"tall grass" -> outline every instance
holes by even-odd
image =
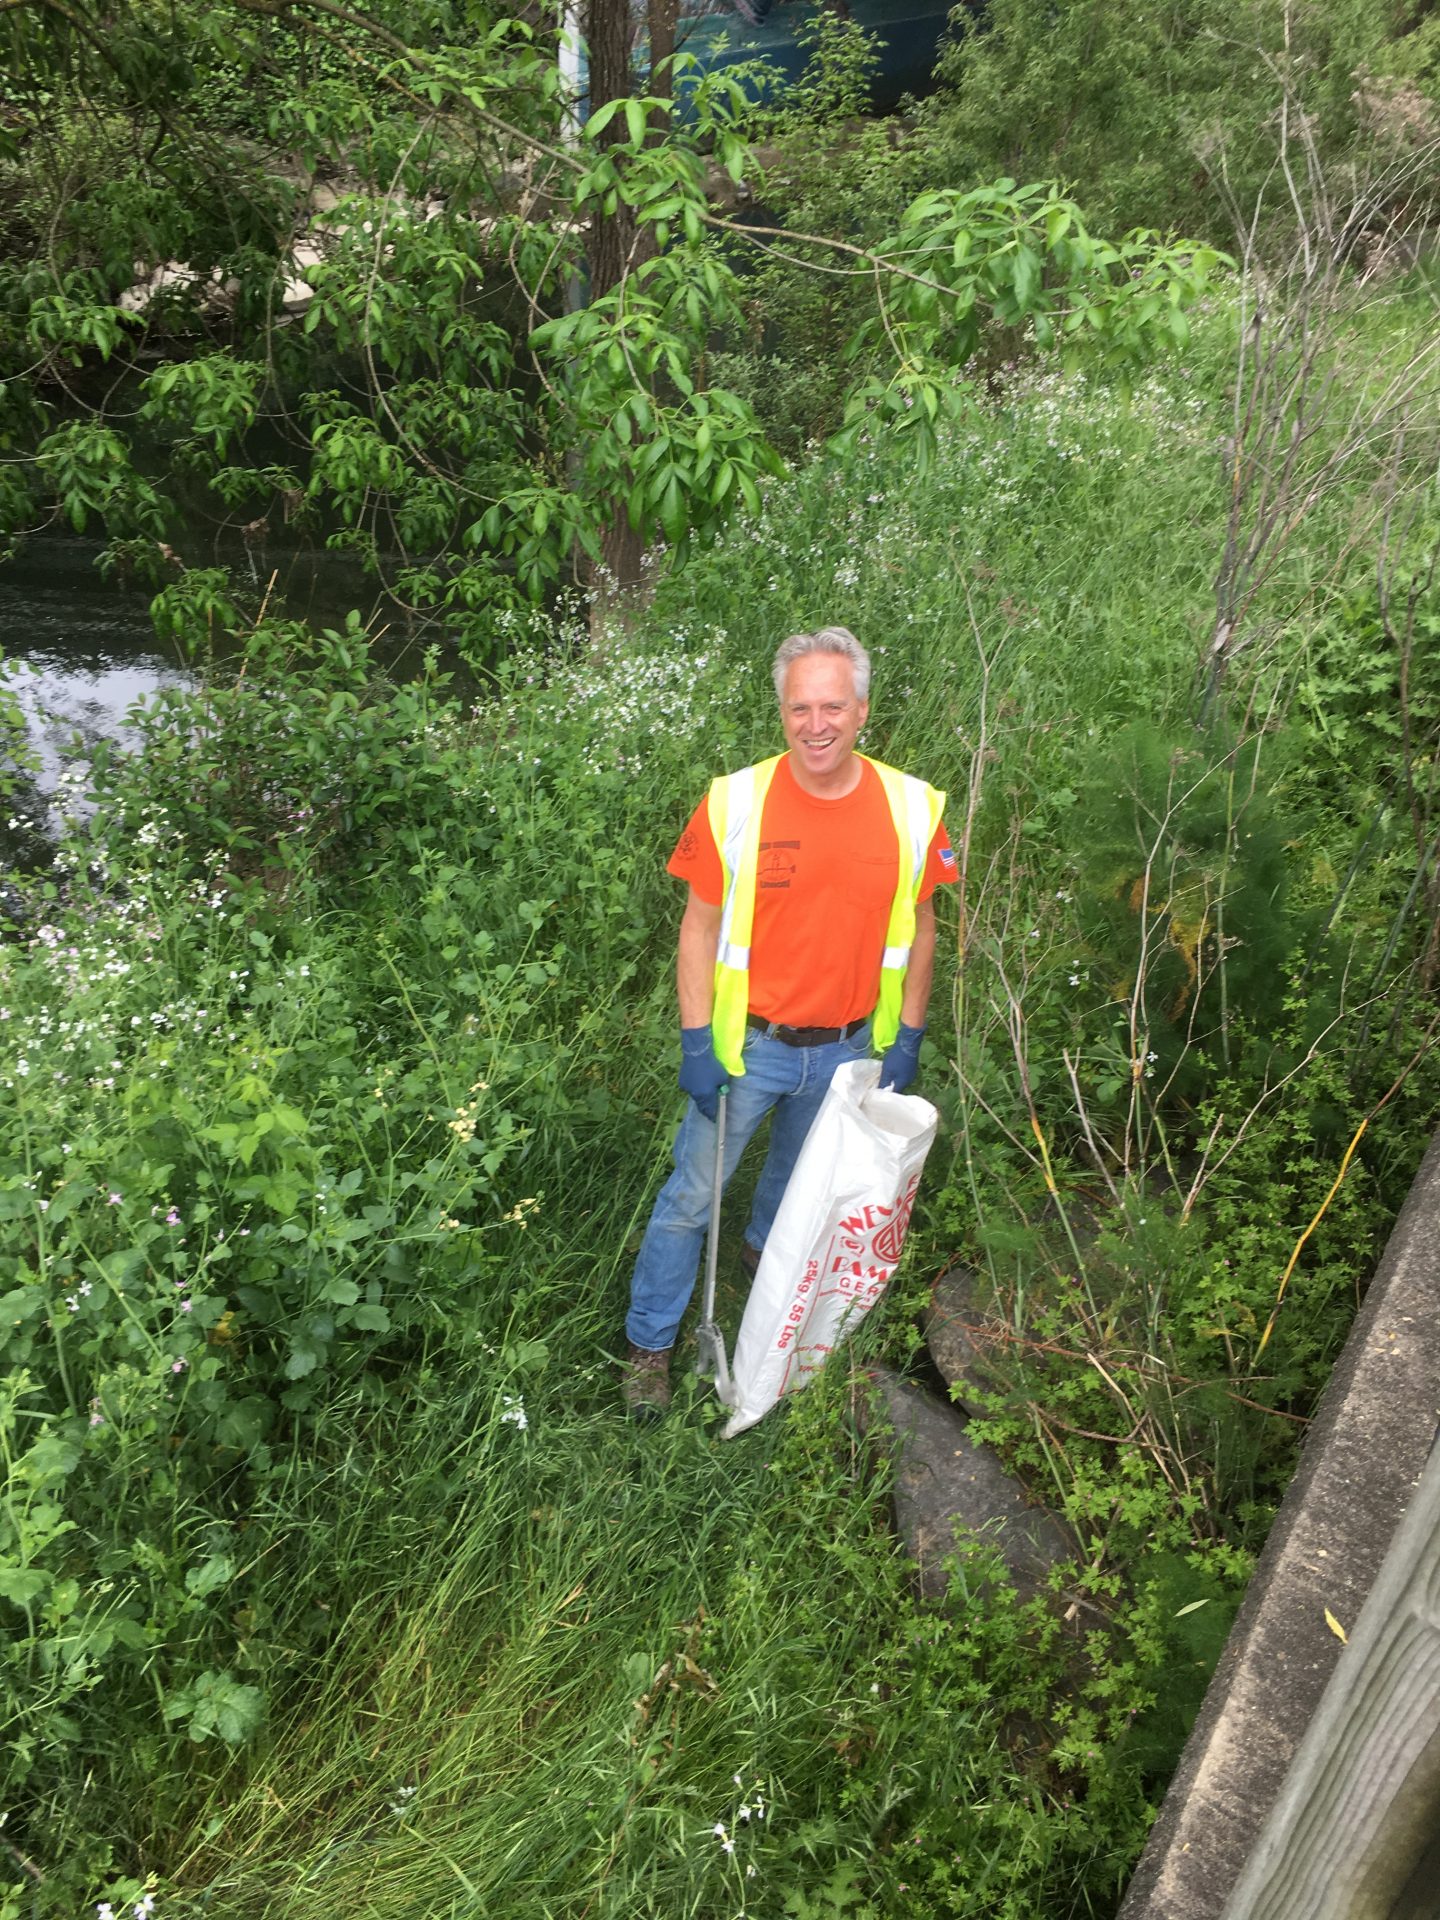
[[[336,1584],[358,1597],[333,1638],[322,1685],[289,1723],[194,1867],[221,1911],[411,1913],[691,1913],[766,1908],[809,1840],[820,1873],[859,1850],[884,1808],[856,1805],[848,1823],[829,1822],[825,1804],[849,1778],[842,1743],[862,1727],[900,1762],[914,1731],[909,1702],[891,1694],[883,1652],[904,1599],[893,1550],[856,1460],[807,1457],[793,1435],[723,1452],[689,1405],[658,1441],[639,1437],[615,1416],[609,1381],[575,1365],[586,1341],[569,1342],[525,1396],[526,1428],[499,1420],[483,1393],[443,1407],[439,1463],[435,1417],[415,1423],[419,1446],[397,1468],[394,1493],[405,1487],[411,1460],[428,1486],[447,1470],[454,1479],[431,1524],[377,1580],[377,1549],[396,1529],[378,1489]],[[808,1592],[776,1576],[782,1557],[808,1565]],[[963,1786],[970,1733],[957,1715],[954,1765]],[[872,1686],[887,1681],[883,1712]]]

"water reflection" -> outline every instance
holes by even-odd
[[[0,686],[16,695],[34,770],[14,772],[0,731],[0,776],[12,774],[13,791],[0,797],[0,874],[46,864],[60,830],[59,812],[84,813],[83,777],[98,741],[128,744],[136,737],[125,717],[137,703],[167,688],[195,686],[200,678],[157,638],[150,616],[148,592],[124,590],[103,578],[96,566],[99,542],[54,531],[34,540],[0,572]],[[276,558],[272,613],[340,628],[350,606],[373,607],[374,593],[350,558],[292,550]],[[420,636],[381,628],[372,654],[378,669],[402,681],[419,673],[430,632]],[[462,662],[446,657],[453,691],[463,695],[474,688]],[[0,934],[9,912],[6,887],[0,877]]]
[[[34,835],[51,836],[59,829],[53,800],[64,769],[86,761],[101,738],[124,741],[130,731],[124,717],[137,701],[163,688],[194,684],[194,675],[163,650],[150,623],[147,601],[96,587],[93,575],[84,564],[65,580],[0,576],[0,680],[16,697],[24,720],[26,745],[35,764],[32,774],[22,774],[0,820],[0,855],[23,861]]]
[[[98,656],[79,661],[73,656],[36,650],[4,669],[4,680],[17,697],[26,722],[29,745],[37,760],[36,784],[43,793],[53,793],[61,768],[78,757],[86,760],[98,740],[125,736],[125,715],[135,702],[161,688],[193,684],[193,676],[154,655],[117,661]]]

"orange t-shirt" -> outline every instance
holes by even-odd
[[[793,1026],[837,1027],[872,1013],[876,1003],[889,916],[899,878],[899,843],[881,779],[867,762],[855,788],[840,800],[810,796],[796,781],[787,758],[782,759],[763,800],[749,986],[750,1010],[763,1018]],[[668,863],[668,871],[691,886],[704,903],[719,906],[723,897],[723,871],[705,800],[692,815]],[[955,858],[942,822],[932,839],[918,898],[927,900],[936,884],[955,881]]]

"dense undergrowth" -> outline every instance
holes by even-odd
[[[960,1916],[1020,1920],[1111,1911],[1434,1111],[1413,808],[1434,777],[1436,603],[1419,588],[1405,669],[1372,605],[1374,544],[1355,538],[1357,490],[1322,500],[1256,603],[1257,644],[1208,703],[1201,674],[1230,492],[1223,451],[1236,316],[1217,300],[1185,357],[1130,389],[1013,367],[920,478],[905,450],[866,440],[769,488],[762,516],[662,579],[637,626],[593,645],[582,624],[497,614],[506,669],[478,704],[379,678],[360,626],[324,638],[262,622],[245,659],[143,715],[144,752],[99,768],[97,810],[72,826],[23,937],[0,947],[0,1262],[6,1371],[0,1606],[5,1615],[6,1916],[77,1914],[88,1901],[176,1916]],[[946,922],[922,1083],[943,1113],[903,1276],[845,1364],[737,1443],[717,1444],[714,1404],[688,1386],[658,1433],[625,1425],[611,1374],[632,1252],[676,1119],[670,967],[678,904],[662,856],[710,772],[775,747],[767,659],[784,633],[833,620],[853,626],[876,655],[869,749],[945,785],[966,873]],[[1048,1599],[1021,1607],[981,1546],[957,1547],[957,1598],[939,1611],[918,1603],[885,1516],[885,1452],[856,1426],[867,1360],[908,1361],[931,1279],[958,1258],[979,1274],[977,1329],[995,1376],[986,1433],[1075,1530],[1079,1552]],[[1420,300],[1354,325],[1377,355],[1428,323]],[[1367,1115],[1369,1129],[1276,1308],[1286,1262]]]

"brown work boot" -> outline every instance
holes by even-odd
[[[739,1257],[739,1262],[744,1274],[752,1281],[758,1272],[762,1257],[761,1250],[755,1248],[746,1241],[742,1241]]]
[[[650,1420],[659,1418],[670,1406],[669,1362],[671,1349],[651,1350],[630,1344],[622,1369],[621,1386],[622,1396],[631,1414],[638,1419]]]

